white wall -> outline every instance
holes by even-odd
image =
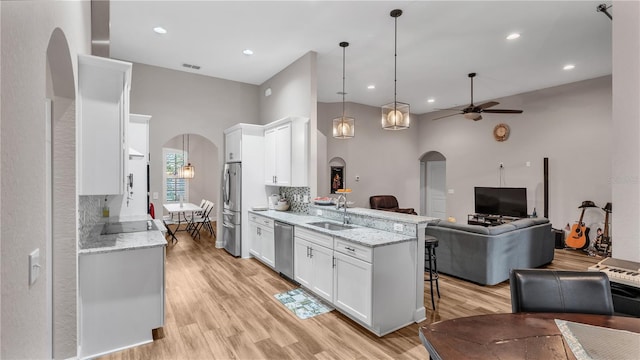
[[[430,151],[438,151],[445,156],[447,163],[447,189],[452,189],[455,194],[447,194],[447,213],[462,222],[466,221],[467,215],[474,212],[473,190],[475,186],[496,186],[527,187],[528,213],[535,207],[539,216],[543,216],[543,157],[549,157],[549,217],[554,227],[561,228],[578,220],[579,215],[578,207],[583,200],[592,200],[600,207],[611,201],[610,170],[611,148],[611,76],[598,78],[499,99],[499,108],[524,110],[524,114],[483,114],[483,119],[475,122],[456,116],[435,121],[429,120],[442,114],[437,112],[420,116],[418,155],[422,155]],[[497,123],[507,123],[511,129],[509,140],[502,142],[495,141],[492,132]],[[587,225],[598,220],[603,222],[603,211],[589,210],[584,214]],[[499,162],[504,162],[503,179],[500,183]],[[532,166],[526,168],[526,162],[530,162]]]
[[[342,114],[342,103],[318,103],[318,130],[327,137],[327,161],[339,156],[346,162],[345,173],[345,186],[352,189],[352,193],[348,195],[349,201],[355,201],[355,206],[369,208],[369,196],[387,194],[396,196],[401,207],[419,209],[419,155],[417,151],[418,137],[418,128],[415,115],[413,116],[411,128],[407,130],[395,131],[383,130],[381,126],[381,108],[347,102],[345,109],[346,116],[355,117],[355,136],[351,139],[335,139],[332,135],[332,119]],[[328,185],[318,189],[318,196],[327,196],[330,192]],[[319,177],[330,178],[330,168],[327,164],[324,175],[319,173]],[[360,176],[360,181],[355,182],[355,176]]]
[[[77,81],[77,53],[89,53],[90,35],[89,2],[64,1],[1,1],[1,61],[1,122],[0,127],[1,161],[0,188],[2,226],[0,232],[1,262],[1,322],[0,357],[8,359],[21,358],[45,358],[51,356],[51,331],[47,326],[46,268],[45,181],[46,176],[45,155],[45,134],[46,58],[48,42],[55,28],[60,28],[66,37],[73,66],[72,74]],[[63,296],[53,307],[58,316],[56,320],[70,325],[54,339],[57,357],[65,358],[75,356],[76,335],[75,330],[76,313],[75,300],[75,268],[64,286],[56,286],[57,292]],[[40,249],[42,270],[40,279],[32,286],[28,286],[28,254],[36,248]],[[54,218],[76,219],[75,209],[76,195],[73,190],[65,195],[72,205],[54,214]],[[74,153],[72,149],[67,156],[70,172],[63,175],[75,190]],[[75,238],[72,233],[71,252],[63,255],[75,258]],[[72,138],[67,145],[74,147]],[[67,114],[73,116],[72,108]],[[60,304],[66,308],[57,309]],[[54,79],[59,74],[51,74]]]
[[[318,128],[317,119],[317,53],[311,51],[295,61],[261,85],[259,93],[259,100],[260,124],[266,124],[276,120],[290,116],[297,116],[310,118],[310,129]],[[315,131],[310,131],[309,138],[309,168],[308,177],[311,196],[315,196],[317,185],[317,157],[318,145]],[[264,92],[271,88],[271,95],[267,97]]]
[[[150,192],[162,194],[162,146],[175,136],[183,133],[198,134],[210,141],[216,149],[210,153],[212,157],[217,158],[218,169],[214,170],[216,175],[208,186],[219,194],[223,160],[224,129],[240,122],[247,123],[258,123],[258,90],[257,86],[135,63],[132,71],[131,112],[151,115],[153,119],[150,123]],[[162,213],[162,202],[161,197],[157,200],[151,199],[157,212]],[[220,205],[217,201],[218,211]],[[219,227],[222,221],[218,221]]]
[[[640,262],[640,183],[640,101],[640,32],[640,3],[635,1],[615,1],[613,7],[613,117],[611,138],[612,142],[612,175],[610,180],[613,194],[612,231],[612,256],[617,258]]]

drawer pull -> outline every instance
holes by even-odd
[[[352,247],[345,246],[345,249],[349,251],[355,252],[355,248],[350,248]]]

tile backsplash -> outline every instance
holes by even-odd
[[[285,198],[289,201],[290,205],[289,211],[299,213],[308,213],[309,209],[310,193],[310,187],[280,187],[279,192],[280,196]],[[305,197],[308,201],[305,203],[304,201]]]

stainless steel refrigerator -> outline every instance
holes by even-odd
[[[241,163],[226,163],[224,169],[223,194],[223,240],[225,249],[234,256],[241,256],[241,194],[242,186]]]

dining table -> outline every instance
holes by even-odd
[[[546,359],[550,360],[561,359],[640,359],[640,318],[619,316],[570,313],[500,313],[457,318],[433,323],[419,328],[419,336],[431,359]]]
[[[196,204],[184,202],[182,203],[167,203],[163,204],[165,211],[169,213],[169,222],[165,221],[165,226],[168,230],[168,233],[172,238],[174,242],[177,242],[177,238],[175,236],[175,232],[180,231],[187,231],[188,227],[189,219],[187,218],[187,214],[190,213],[192,219],[197,212],[202,212],[205,210]],[[172,225],[176,225],[175,231],[170,230],[167,225]],[[181,223],[186,225],[181,230]]]

